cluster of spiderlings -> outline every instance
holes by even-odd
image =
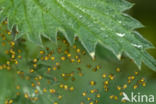
[[[138,86],[142,87],[145,87],[146,85],[145,78],[144,77],[140,78],[137,76],[139,76],[139,72],[135,71],[133,75],[128,76],[127,81],[127,82],[121,85],[117,85],[116,88],[119,92],[119,94],[117,95],[112,95],[114,94],[110,95],[110,99],[114,100],[118,100],[118,98],[123,96],[123,92],[127,91],[125,90],[127,89],[131,89],[136,90],[136,89],[140,87]],[[115,70],[118,72],[120,72],[120,69],[118,68]],[[122,100],[123,103],[127,102],[125,101],[127,100]]]
[[[1,28],[0,39],[1,43],[0,47],[1,46],[0,54],[3,55],[4,55],[2,60],[5,60],[5,63],[1,65],[0,66],[0,70],[4,69],[11,70],[11,66],[12,64],[16,64],[17,66],[18,62],[18,59],[21,59],[20,52],[21,54],[21,50],[15,50],[15,41],[13,41],[12,37],[13,39],[13,37],[10,31],[6,30],[7,22],[8,21],[4,21],[0,28]]]
[[[54,104],[66,104],[65,102],[70,103],[72,96],[74,100],[75,99],[80,98],[80,101],[77,101],[77,104],[99,104],[99,101],[104,94],[111,96],[104,97],[107,99],[119,101],[119,96],[122,96],[123,91],[124,91],[134,82],[133,88],[134,90],[141,86],[146,86],[145,78],[137,79],[138,73],[139,72],[135,72],[134,75],[128,76],[127,84],[119,85],[113,85],[113,82],[117,81],[117,75],[120,75],[121,71],[120,68],[115,68],[114,72],[110,73],[106,72],[104,64],[99,64],[99,60],[95,58],[93,60],[81,46],[78,41],[78,37],[74,40],[76,41],[75,45],[71,46],[69,44],[64,38],[58,36],[58,47],[54,44],[45,44],[46,48],[42,48],[39,52],[39,55],[25,63],[21,62],[26,58],[21,55],[23,52],[20,48],[16,47],[16,42],[12,41],[10,32],[6,30],[7,36],[1,33],[0,36],[1,40],[0,40],[3,47],[8,46],[4,53],[9,57],[4,64],[0,65],[0,70],[6,69],[9,70],[13,69],[17,71],[17,74],[20,78],[16,87],[17,92],[15,96],[22,96],[29,101],[36,102],[40,101],[40,95],[47,95],[48,99]],[[14,100],[12,99],[7,99],[5,104],[13,104]],[[114,89],[118,91],[118,95],[112,93]],[[28,67],[25,69],[21,69],[25,65]],[[64,101],[68,99],[70,101]],[[68,98],[69,95],[71,98]],[[8,35],[10,39],[8,39]]]
[[[16,67],[18,64],[18,59],[19,61],[22,57],[20,55],[21,51],[20,49],[16,50],[16,46],[15,46],[16,44],[14,40],[13,42],[13,36],[11,32],[7,29],[7,21],[4,21],[0,26],[0,69],[1,71],[6,70],[10,72],[11,74],[12,72],[13,67]],[[6,99],[5,104],[12,104],[13,102],[13,100],[11,99],[7,100]]]

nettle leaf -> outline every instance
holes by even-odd
[[[135,29],[142,27],[141,23],[124,13],[122,12],[132,7],[132,4],[124,0],[0,0],[1,13],[0,17],[3,21],[6,17],[8,20],[10,29],[12,29],[13,25],[16,25],[18,30],[20,33],[15,37],[18,38],[26,34],[30,41],[31,40],[41,45],[41,35],[42,35],[52,40],[56,41],[56,36],[58,31],[63,32],[65,37],[66,37],[70,44],[74,44],[74,36],[78,36],[81,42],[91,56],[94,57],[95,53],[95,48],[97,44],[100,44],[112,51],[120,60],[120,58],[123,52],[130,57],[140,68],[142,61],[148,66],[155,71],[156,69],[156,60],[146,52],[146,49],[153,48],[153,45],[148,41],[143,38],[140,34],[135,31]]]

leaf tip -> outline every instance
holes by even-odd
[[[94,58],[95,60],[95,52],[90,52],[92,53],[89,53],[93,60]]]
[[[116,56],[118,60],[122,60],[121,59],[122,54],[121,53]]]

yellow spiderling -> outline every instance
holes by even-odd
[[[53,57],[52,55],[51,60],[54,61],[55,59],[54,55]]]
[[[133,88],[136,89],[138,88],[138,85],[134,85]]]
[[[94,88],[93,90],[90,90],[90,93],[94,93],[95,92]]]
[[[123,89],[126,89],[127,88],[127,84],[124,84],[123,87]]]
[[[86,99],[89,101],[92,99],[89,97]]]
[[[64,90],[68,90],[68,86],[66,85],[64,85]]]
[[[70,52],[69,54],[68,52],[67,57],[70,58],[71,56]]]
[[[30,96],[26,93],[25,92],[24,96],[27,100],[29,97]]]
[[[11,35],[11,33],[12,32],[8,31],[8,35]]]
[[[13,48],[15,46],[15,42],[11,41],[10,44]]]
[[[62,99],[62,96],[60,95],[59,94],[58,99]]]
[[[90,85],[93,86],[97,83],[94,81],[90,81]]]
[[[43,92],[46,93],[47,91],[46,87],[45,89],[44,87]]]
[[[69,89],[71,90],[69,91],[73,91],[74,89],[74,87],[72,85]]]
[[[114,96],[114,100],[118,100],[118,96]]]
[[[99,94],[97,94],[96,97],[99,98],[102,96]]]
[[[71,59],[72,64],[74,61],[75,63],[75,59]]]
[[[36,93],[34,94],[38,94],[38,92],[39,92],[36,88],[34,92]]]
[[[50,89],[49,92],[53,94],[54,93],[57,91],[54,89]]]
[[[56,66],[59,66],[61,64],[58,62],[56,62]]]
[[[142,86],[145,87],[146,85],[145,81],[144,83],[143,81]]]
[[[104,84],[104,85],[108,85],[109,83],[109,81],[105,81]]]
[[[19,84],[18,86],[17,84],[16,89],[19,90],[20,88]]]
[[[79,59],[76,61],[79,63],[82,61]]]
[[[138,75],[140,73],[138,72],[134,72],[135,75]]]
[[[30,69],[30,71],[28,72],[33,73],[34,71],[34,69]]]
[[[49,57],[47,56],[45,56],[44,60],[47,61],[49,60]]]
[[[109,96],[110,99],[113,99],[114,97],[114,95]]]
[[[34,60],[33,58],[33,62],[36,63],[38,60],[35,58]]]
[[[83,91],[82,96],[86,96],[87,95],[85,91],[84,93]]]
[[[109,76],[110,80],[114,80],[114,77],[111,73]]]
[[[42,56],[45,52],[41,50],[40,53]]]
[[[80,53],[80,49],[77,49],[76,52],[79,53]]]
[[[54,102],[53,104],[58,104],[58,102]]]
[[[116,68],[116,72],[120,72],[120,68]]]
[[[72,47],[75,49],[78,47],[75,45]]]
[[[53,70],[56,71],[57,67],[55,66],[54,65]]]
[[[92,102],[88,103],[91,104],[95,104]]]
[[[62,62],[63,61],[66,59],[63,55],[61,58]]]
[[[62,84],[60,84],[59,87],[62,88],[65,86]]]
[[[106,78],[108,76],[106,74],[102,74],[102,78]]]
[[[121,87],[119,86],[117,86],[117,90],[121,90]]]

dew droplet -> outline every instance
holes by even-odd
[[[131,45],[138,48],[142,48],[142,45],[133,44],[133,42]]]
[[[120,37],[124,37],[126,35],[123,33],[116,33],[116,35]]]

